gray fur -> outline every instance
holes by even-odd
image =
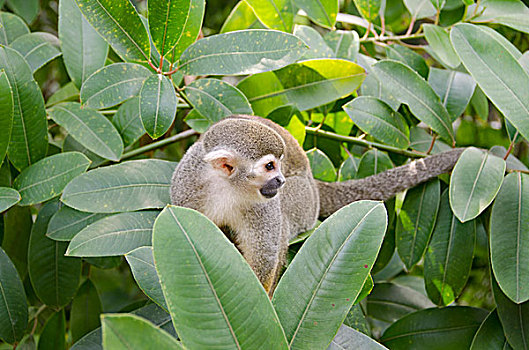
[[[312,228],[315,224],[318,216],[326,217],[350,202],[363,199],[385,200],[404,190],[452,169],[463,149],[457,149],[410,163],[364,179],[335,183],[327,183],[314,180],[307,157],[295,139],[283,128],[269,120],[253,116],[236,115],[214,124],[186,153],[173,174],[171,189],[171,199],[173,204],[201,211],[216,223],[236,245],[250,265],[267,291],[271,294],[281,267],[285,260],[289,239]],[[282,158],[281,171],[286,181],[278,195],[270,199],[255,197],[244,193],[251,179],[244,172],[245,167],[250,168],[255,161],[269,154]],[[207,153],[218,150],[226,150],[237,154],[241,170],[229,176],[229,185],[221,185],[222,181],[211,176],[211,166],[203,159]]]

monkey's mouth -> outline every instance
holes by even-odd
[[[273,196],[277,195],[278,191],[277,189],[261,188],[260,192],[264,197],[269,199],[275,197]]]

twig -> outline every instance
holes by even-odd
[[[432,150],[434,146],[437,136],[435,133],[432,137],[432,140],[430,145],[426,153],[426,154],[430,154],[430,153]]]
[[[506,154],[503,159],[506,160],[507,160],[508,157],[510,153],[511,153],[514,146],[514,144],[518,135],[518,130],[517,130],[510,144],[508,149],[507,150]]]
[[[423,38],[425,35],[422,33],[414,33],[416,34],[404,35],[390,36],[384,37],[380,36],[377,38],[371,37],[363,39],[360,39],[360,42],[382,41],[398,41],[410,39]]]
[[[426,154],[414,151],[409,151],[386,145],[361,139],[356,137],[348,136],[341,135],[312,127],[305,127],[306,133],[309,134],[321,136],[329,139],[361,145],[367,147],[372,147],[384,150],[392,153],[399,154],[410,157],[415,158],[423,158],[427,156]]]

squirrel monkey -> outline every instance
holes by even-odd
[[[270,120],[248,115],[235,115],[213,124],[186,153],[177,167],[172,177],[171,198],[173,204],[198,210],[220,227],[242,253],[268,293],[272,293],[280,270],[285,260],[289,239],[314,227],[318,217],[326,217],[351,202],[364,199],[385,200],[404,190],[452,169],[464,149],[456,149],[435,155],[362,179],[331,183],[318,181],[313,178],[308,159],[303,150],[290,133]]]

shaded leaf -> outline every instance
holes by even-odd
[[[265,28],[258,19],[255,14],[253,10],[250,6],[246,1],[239,1],[232,10],[231,12],[224,22],[220,30],[220,33],[226,33],[228,32],[246,29],[254,29]]]
[[[318,149],[314,148],[306,152],[314,178],[323,181],[332,182],[336,181],[337,175],[336,170],[332,162],[326,154]]]
[[[70,331],[72,335],[72,342],[74,343],[88,333],[100,326],[100,316],[102,309],[100,298],[96,288],[90,279],[87,279],[79,288],[75,297],[73,300],[70,315]]]
[[[37,16],[39,12],[39,0],[26,0],[22,1],[12,0],[7,0],[7,4],[11,10],[21,17],[29,24],[33,22]]]
[[[475,335],[471,345],[470,350],[479,350],[483,349],[498,350],[504,350],[510,349],[504,334],[503,329],[498,316],[497,310],[492,310],[483,322],[477,331]]]
[[[120,134],[123,140],[125,147],[132,145],[146,132],[140,119],[139,102],[139,97],[135,97],[127,101],[120,106],[111,120]]]
[[[364,153],[358,165],[358,169],[356,175],[356,179],[367,177],[384,171],[393,167],[393,163],[387,154],[378,150],[379,149],[374,148]]]
[[[2,247],[9,257],[15,266],[20,276],[26,276],[28,259],[28,245],[30,237],[31,229],[33,222],[30,207],[13,206],[3,214],[4,222]]]
[[[429,68],[424,58],[420,55],[414,51],[408,48],[401,45],[395,44],[386,47],[387,58],[398,61],[411,68],[415,71],[422,77],[426,79],[429,72]]]
[[[13,92],[7,76],[4,71],[0,71],[0,115],[2,116],[0,119],[0,129],[2,132],[0,135],[0,165],[2,164],[6,155],[11,136],[12,127],[13,125],[14,109]]]
[[[21,196],[20,195],[15,189],[6,187],[0,187],[0,213],[7,210],[8,209],[17,203],[21,200]]]
[[[58,47],[59,47],[59,39],[53,35],[45,32],[34,32],[19,37],[10,44],[10,47],[18,51],[24,58],[28,64],[32,72],[35,73],[40,68],[49,62],[62,54]]]

